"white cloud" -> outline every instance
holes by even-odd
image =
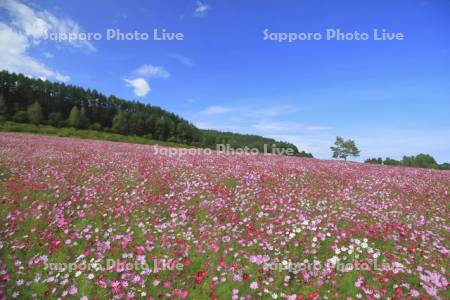
[[[0,22],[0,69],[2,69],[25,74],[29,76],[34,76],[44,78],[52,78],[61,81],[67,81],[71,79],[68,75],[63,75],[28,55],[27,51],[30,46],[30,44],[26,36],[15,31],[10,27]]]
[[[2,0],[0,3],[0,8],[1,8],[7,11],[11,19],[11,25],[16,29],[29,38],[36,44],[40,43],[45,38],[47,34],[56,33],[71,33],[77,35],[81,32],[80,26],[75,22],[69,18],[59,18],[45,10],[42,11],[36,10],[17,0]],[[96,49],[88,40],[70,39],[72,40],[62,41],[78,48],[83,48],[89,51],[95,51]]]
[[[67,81],[71,78],[54,70],[38,60],[32,57],[28,52],[30,48],[41,43],[45,38],[47,33],[80,33],[80,26],[69,18],[59,18],[45,10],[39,11],[17,0],[0,0],[0,12],[4,11],[9,18],[8,23],[0,22],[0,68],[15,72],[23,73],[29,76]],[[87,41],[74,40],[74,41],[63,42],[74,47],[81,48],[91,51],[95,51],[95,47]],[[50,56],[47,53],[46,57]]]
[[[195,65],[190,58],[187,57],[179,54],[169,54],[169,56],[175,59],[181,63],[182,64],[188,66],[193,66]]]
[[[231,111],[231,109],[226,107],[220,106],[210,106],[208,107],[199,113],[206,115],[211,115],[222,114],[227,113]]]
[[[170,74],[164,67],[160,66],[155,66],[148,64],[144,64],[134,71],[135,74],[142,77],[149,78],[169,78]]]
[[[150,86],[147,81],[143,78],[137,78],[133,79],[125,79],[123,80],[127,83],[126,86],[134,88],[133,89],[134,94],[138,97],[143,97],[147,95],[150,91],[151,90]]]
[[[201,1],[197,1],[196,3],[195,12],[194,11],[195,16],[199,17],[204,16],[207,12],[207,11],[211,9],[211,7],[210,6],[206,4]]]

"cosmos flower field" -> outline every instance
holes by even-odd
[[[450,172],[268,155],[191,154],[171,157],[156,151],[154,146],[20,134],[0,133],[0,299],[9,299],[331,299],[448,299],[449,256],[449,236]]]

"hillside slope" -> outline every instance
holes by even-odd
[[[45,124],[57,127],[70,127],[116,133],[124,135],[133,135],[161,141],[184,144],[200,147],[216,148],[218,143],[226,142],[237,148],[255,147],[261,150],[268,144],[271,151],[273,144],[276,148],[285,149],[293,149],[294,154],[300,156],[312,156],[304,152],[300,152],[294,144],[254,135],[249,135],[200,130],[188,121],[172,113],[155,106],[138,102],[121,99],[112,95],[106,96],[93,89],[93,90],[57,82],[44,81],[40,79],[30,78],[21,74],[10,73],[6,71],[0,71],[0,122],[3,119],[23,123]]]
[[[173,148],[23,134],[0,133],[0,197],[1,201],[0,248],[0,293],[7,297],[56,299],[66,295],[87,299],[122,298],[155,299],[162,295],[182,299],[226,299],[244,297],[248,299],[285,299],[408,298],[448,298],[448,207],[450,203],[450,172],[269,155],[225,155],[212,152],[184,154],[168,151]]]

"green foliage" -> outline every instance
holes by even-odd
[[[49,114],[48,120],[48,124],[57,127],[62,127],[64,124],[64,119],[61,113],[59,112],[53,112]]]
[[[388,156],[383,162],[383,164],[388,165],[396,166],[397,165],[401,165],[401,162],[397,160],[389,158]]]
[[[7,107],[5,99],[2,93],[0,95],[0,115],[6,115],[7,113]]]
[[[34,124],[38,124],[42,123],[44,119],[43,114],[42,108],[38,102],[34,102],[33,104],[28,107],[27,112],[27,117],[30,122]]]
[[[345,140],[341,137],[337,136],[334,145],[336,146],[331,146],[330,148],[333,153],[333,158],[342,158],[347,161],[347,157],[351,156],[355,157],[359,156],[360,152],[360,151],[353,140]]]
[[[381,164],[383,163],[383,159],[380,157],[378,158],[370,158],[365,160],[364,162],[366,163],[377,164]]]
[[[80,111],[77,106],[74,106],[71,110],[69,116],[67,120],[68,125],[75,128],[80,128],[81,120],[80,115]]]
[[[382,158],[370,158],[364,161],[366,162],[364,163],[381,164],[395,166],[403,166],[423,168],[437,169],[446,170],[450,169],[450,163],[444,163],[439,165],[436,161],[431,155],[425,154],[419,154],[415,156],[403,156],[402,160],[397,160],[389,158],[389,157],[383,160]]]
[[[115,115],[114,119],[113,117],[112,129],[113,131],[119,133],[123,134],[127,134],[129,131],[128,117],[127,113],[120,111]]]
[[[427,154],[421,154],[423,153],[419,154],[415,157],[412,157],[411,162],[411,166],[414,166],[424,168],[431,168],[436,169],[438,168],[438,164],[437,163],[433,157]],[[403,158],[403,164],[405,164],[405,158]]]
[[[0,132],[24,132],[59,136],[62,137],[71,137],[87,139],[105,140],[141,144],[148,144],[152,145],[157,144],[162,146],[179,147],[189,147],[188,145],[157,141],[149,138],[134,136],[129,136],[112,133],[89,130],[85,130],[70,128],[69,127],[59,128],[47,125],[39,125],[39,126],[32,124],[18,123],[7,121],[0,124]]]
[[[87,116],[86,110],[83,106],[80,111],[77,106],[74,106],[71,111],[68,118],[67,123],[72,127],[79,129],[85,129],[89,127],[89,123],[90,123],[89,119]]]
[[[94,123],[89,126],[90,131],[91,130],[100,131],[102,128],[102,126],[97,122]]]
[[[28,116],[26,111],[18,111],[13,115],[12,119],[13,121],[21,123],[24,123],[28,121]]]
[[[442,170],[450,170],[450,163],[443,163],[439,165],[439,169]]]
[[[80,123],[78,128],[83,129],[85,129],[89,127],[90,122],[86,112],[86,110],[83,106],[80,111],[79,117],[80,119]]]
[[[304,157],[313,157],[312,154],[302,151],[300,152],[296,146],[290,143],[280,141],[255,135],[249,135],[239,134],[228,132],[222,132],[214,130],[202,130],[202,135],[201,146],[216,149],[218,144],[228,145],[234,149],[239,148],[243,148],[246,146],[250,148],[256,148],[261,152],[265,152],[272,153],[272,150],[279,149],[292,149],[294,155]]]

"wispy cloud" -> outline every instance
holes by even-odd
[[[172,53],[174,54],[169,54],[169,57],[173,58],[182,64],[188,66],[193,66],[195,65],[190,58],[187,57],[180,54],[178,54]]]
[[[147,78],[169,78],[170,74],[164,67],[160,66],[155,66],[148,64],[144,64],[135,70],[133,73],[139,76]]]
[[[255,118],[261,119],[262,118],[268,118],[280,116],[297,112],[298,110],[299,109],[290,105],[276,105],[278,106],[273,106],[262,108],[242,108],[242,113],[250,117]]]
[[[214,129],[224,131],[232,131],[247,134],[255,134],[273,138],[279,140],[291,142],[297,145],[299,149],[311,152],[316,156],[324,158],[329,158],[329,147],[334,141],[336,135],[335,129],[327,124],[308,124],[295,121],[300,108],[287,104],[261,107],[257,107],[250,105],[223,106],[219,105],[209,106],[193,115],[191,117],[195,124],[203,129]]]
[[[333,127],[325,126],[317,126],[307,125],[299,123],[287,122],[259,122],[257,123],[252,125],[252,128],[259,130],[268,131],[289,131],[293,130],[310,131],[308,132],[315,131],[324,131],[333,129]]]
[[[147,81],[143,78],[137,78],[133,79],[124,79],[125,82],[127,87],[132,87],[133,89],[134,95],[138,97],[143,97],[147,95],[151,90],[150,86]]]
[[[221,106],[209,106],[200,112],[200,114],[207,115],[211,115],[224,114],[230,112],[231,110],[230,108]]]
[[[44,52],[43,55],[45,58],[50,59],[54,57],[54,55],[52,53],[48,52]]]
[[[197,1],[194,13],[195,16],[200,17],[206,15],[206,14],[211,8],[210,6],[205,3],[201,1]]]
[[[233,117],[240,118],[246,120],[260,120],[264,119],[277,117],[296,112],[299,110],[294,107],[288,105],[282,106],[273,106],[264,108],[250,107],[239,106],[231,107],[227,107],[219,105],[215,105],[207,107],[199,113],[208,115],[215,114],[222,114],[231,112],[235,113]]]

